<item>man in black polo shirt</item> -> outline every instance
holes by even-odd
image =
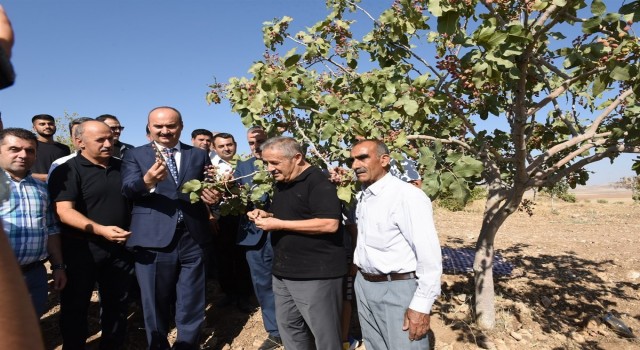
[[[113,136],[109,126],[99,121],[86,121],[78,126],[75,134],[81,153],[55,169],[49,180],[49,190],[55,203],[56,211],[63,225],[62,250],[67,266],[68,284],[61,296],[61,311],[60,324],[64,349],[84,349],[88,333],[88,309],[93,289],[97,281],[100,298],[102,335],[100,349],[122,349],[124,343],[127,318],[128,293],[133,277],[133,259],[123,245],[129,236],[130,209],[127,200],[121,193],[121,161],[111,156]]]
[[[340,232],[341,207],[335,187],[319,169],[310,165],[305,159],[303,149],[293,138],[277,137],[267,140],[262,146],[262,155],[277,183],[270,211],[254,210],[248,213],[248,217],[262,230],[270,231],[274,253],[272,270],[277,322],[285,349],[341,349],[342,278],[346,273],[346,257]]]

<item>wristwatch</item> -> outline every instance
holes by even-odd
[[[67,269],[67,265],[63,263],[59,264],[52,264],[51,266],[52,270],[59,270],[57,269],[65,270]]]

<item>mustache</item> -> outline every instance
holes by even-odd
[[[354,169],[354,172],[357,174],[365,173],[366,171],[366,169],[361,167]]]
[[[100,152],[107,151],[111,151],[111,148],[107,147],[102,147],[100,150]]]

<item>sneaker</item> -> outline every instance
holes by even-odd
[[[259,350],[272,350],[277,349],[282,346],[282,342],[281,337],[277,336],[269,335],[258,349]]]

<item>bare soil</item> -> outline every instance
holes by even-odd
[[[513,214],[501,228],[496,239],[496,249],[514,268],[512,275],[495,278],[497,325],[493,331],[483,332],[474,327],[472,310],[473,278],[471,274],[443,275],[442,295],[434,307],[431,318],[435,350],[492,348],[499,349],[640,349],[640,340],[622,338],[600,321],[601,316],[612,310],[638,337],[640,329],[640,206],[632,203],[630,193],[600,186],[591,191],[583,189],[576,192],[577,203],[567,203],[556,200],[551,206],[549,198],[537,196],[533,217],[522,211]],[[258,308],[251,314],[241,312],[232,307],[220,308],[213,306],[222,297],[216,283],[211,281],[208,296],[212,302],[207,311],[206,343],[202,346],[207,349],[242,350],[257,349],[266,336]],[[473,248],[481,225],[483,202],[475,202],[459,213],[436,208],[435,218],[442,246]],[[61,349],[58,326],[58,307],[54,306],[41,320],[47,349]],[[128,349],[144,349],[146,345],[140,309],[133,304],[129,326]],[[88,349],[97,349],[99,335],[97,297],[92,304],[91,333]],[[51,305],[56,305],[57,296],[51,295]]]

